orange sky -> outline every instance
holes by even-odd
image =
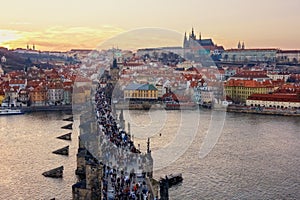
[[[0,46],[4,46],[9,48],[26,47],[27,43],[36,45],[37,49],[44,50],[68,50],[72,48],[96,48],[102,42],[120,33],[143,27],[158,27],[173,30],[182,34],[194,27],[197,34],[201,31],[203,37],[211,37],[216,43],[228,48],[236,47],[238,41],[245,41],[246,47],[273,47],[285,49],[300,49],[300,11],[300,1],[296,0],[218,0],[212,1],[204,0],[154,0],[150,1],[140,0],[88,0],[84,1],[76,0],[61,1],[57,0],[46,1],[30,0],[25,1],[11,0],[1,5],[0,20]],[[161,38],[159,45],[164,46],[165,40]],[[178,45],[182,45],[182,40],[178,40]],[[145,38],[143,42],[147,43]]]

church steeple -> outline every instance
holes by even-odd
[[[241,49],[241,44],[239,40],[237,48],[240,49]]]
[[[201,31],[199,34],[199,39],[201,42],[202,37],[201,36]]]
[[[188,42],[187,36],[186,35],[186,31],[184,35],[183,48],[187,48]]]
[[[244,49],[245,49],[245,45],[243,41],[241,48]]]
[[[196,37],[194,33],[194,28],[192,26],[192,32],[190,37],[195,40],[196,40]]]

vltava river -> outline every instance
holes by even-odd
[[[0,199],[6,200],[7,199],[49,199],[53,198],[60,199],[71,199],[71,185],[76,182],[76,178],[74,174],[76,163],[76,155],[78,144],[78,136],[74,131],[71,142],[58,139],[56,137],[71,131],[59,128],[71,122],[61,121],[68,116],[63,113],[56,112],[43,113],[34,113],[22,115],[10,116],[0,116],[0,171]],[[43,172],[62,165],[64,166],[64,175],[63,179],[53,179],[42,176]],[[51,152],[70,144],[70,152],[68,157],[54,154]]]
[[[169,155],[165,155],[168,162],[159,165],[162,159],[156,159],[158,168],[154,173],[155,179],[171,173],[182,173],[184,179],[183,183],[170,189],[170,199],[300,199],[300,118],[243,114],[226,113],[224,126],[215,146],[205,158],[199,158],[199,151],[209,127],[219,123],[211,123],[212,118],[211,111],[183,111],[184,115],[178,111],[169,111],[159,114],[155,111],[150,110],[150,113],[145,111],[125,111],[125,120],[130,122],[131,132],[134,136],[135,145],[139,144],[142,151],[146,150],[146,143],[147,137],[151,138],[151,147],[154,157],[159,155],[161,149],[168,149]],[[53,198],[65,200],[71,198],[71,186],[77,181],[74,172],[76,165],[76,156],[78,145],[78,131],[73,129],[72,141],[64,141],[55,138],[70,131],[60,129],[60,127],[69,123],[61,120],[69,116],[63,113],[48,112],[50,113],[34,113],[17,116],[0,116],[0,199],[49,199]],[[45,171],[62,165],[65,167],[63,179],[44,178],[41,174]],[[70,153],[69,157],[52,154],[52,151],[70,144]],[[188,140],[173,141],[177,134],[184,134],[188,135]],[[180,127],[199,122],[196,132],[193,126],[180,129]],[[178,130],[187,132],[178,133]]]

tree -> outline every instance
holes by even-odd
[[[224,60],[227,61],[228,59],[228,54],[225,54],[224,56]]]
[[[292,63],[297,64],[298,62],[299,61],[295,58],[293,58]]]

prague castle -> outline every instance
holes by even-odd
[[[183,44],[183,48],[186,50],[197,51],[201,54],[206,54],[210,55],[215,54],[219,54],[223,52],[224,50],[223,46],[219,46],[213,43],[212,39],[202,39],[201,33],[199,33],[199,37],[198,40],[194,32],[194,30],[192,27],[192,31],[189,35],[189,38],[185,32]]]

